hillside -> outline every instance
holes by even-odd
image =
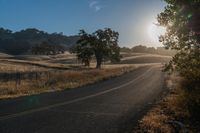
[[[61,49],[64,50],[69,49],[69,47],[75,44],[76,44],[77,40],[78,40],[79,36],[67,36],[62,34],[64,33],[50,33],[52,34],[33,28],[31,28],[15,32],[12,31],[7,29],[1,28],[0,29],[0,51],[9,54],[17,55],[21,54],[28,53],[30,54],[33,47],[37,46],[41,46],[45,41],[45,46],[48,42],[48,46],[53,46],[53,48]]]

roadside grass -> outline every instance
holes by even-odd
[[[124,74],[124,73],[132,71],[137,68],[141,66],[139,65],[110,65],[106,66],[106,64],[102,69],[88,68],[80,68],[76,70],[57,70],[49,71],[45,73],[41,73],[37,75],[37,77],[32,78],[28,78],[17,80],[15,80],[1,81],[0,88],[0,99],[11,98],[22,96],[29,95],[37,94],[47,92],[57,91],[74,88],[90,84],[100,81],[104,80]]]
[[[199,93],[191,93],[189,94],[184,91],[185,84],[188,84],[182,78],[176,75],[172,75],[167,78],[166,77],[166,82],[168,89],[169,87],[169,92],[163,96],[163,98],[155,104],[149,112],[140,120],[138,125],[137,125],[133,131],[135,133],[165,133],[195,133],[200,131],[199,127],[200,123],[198,122],[190,111],[192,109],[194,112],[194,108],[190,108],[189,105],[191,105],[191,101],[193,103],[195,102],[190,100],[193,98],[194,99],[199,99],[196,97],[199,97],[200,95]]]
[[[0,73],[8,73],[23,72],[31,72],[38,71],[36,72],[43,71],[47,71],[52,70],[47,68],[31,65],[29,64],[17,63],[10,61],[1,61],[0,64]]]

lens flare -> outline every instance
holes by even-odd
[[[159,26],[153,23],[149,25],[148,30],[148,34],[152,42],[158,43],[159,41],[159,36],[164,34],[166,32],[166,28]]]

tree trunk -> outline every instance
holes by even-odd
[[[96,63],[96,68],[99,69],[101,68],[102,60],[101,56],[100,58],[99,56],[97,59],[96,57],[97,65]]]

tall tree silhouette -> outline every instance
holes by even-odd
[[[160,41],[163,42],[164,46],[167,48],[169,48],[177,50],[177,53],[166,67],[166,69],[171,70],[176,70],[183,76],[190,80],[196,80],[200,81],[200,27],[200,1],[198,0],[165,0],[167,3],[167,7],[166,5],[165,10],[158,15],[158,21],[161,26],[166,26],[167,30],[166,34],[160,37]]]
[[[78,43],[77,48],[82,49],[82,51],[80,51],[79,50],[78,55],[85,53],[85,51],[86,49],[90,51],[90,56],[87,57],[91,57],[93,53],[94,54],[97,64],[96,63],[96,68],[101,68],[101,66],[103,59],[109,58],[110,59],[113,61],[118,61],[120,60],[120,56],[119,55],[120,49],[118,45],[118,39],[119,33],[114,31],[109,28],[102,29],[100,29],[95,32],[91,34],[86,33],[84,30],[81,30],[79,34],[80,36],[80,38],[77,43]],[[85,58],[84,56],[83,58]]]

